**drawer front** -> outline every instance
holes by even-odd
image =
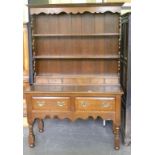
[[[75,101],[76,107],[76,111],[114,111],[115,109],[115,98],[113,97],[77,97]]]
[[[43,110],[58,111],[69,111],[70,109],[70,98],[68,97],[32,97],[32,106],[33,110]]]

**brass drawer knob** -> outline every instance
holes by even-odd
[[[63,107],[65,104],[66,103],[62,102],[58,101],[57,104],[59,107]]]
[[[45,104],[45,102],[43,101],[37,101],[37,105],[40,107],[43,107]]]
[[[107,103],[103,103],[102,102],[101,107],[106,108],[112,107],[111,106],[111,104]]]
[[[87,102],[83,101],[81,101],[80,104],[82,107],[85,107],[89,104]]]

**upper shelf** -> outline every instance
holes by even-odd
[[[98,33],[94,34],[32,34],[33,37],[96,37],[111,36],[118,36],[121,34],[117,33]]]
[[[121,5],[122,7],[123,3],[93,3],[85,4],[81,3],[83,4],[55,4],[39,5],[28,5],[30,8],[30,15],[43,13],[48,14],[59,14],[63,12],[70,14],[70,13],[75,14],[79,13],[81,14],[85,12],[96,13],[104,13],[110,11],[108,12],[116,13],[120,13],[121,9]]]

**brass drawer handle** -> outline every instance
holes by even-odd
[[[111,106],[111,104],[107,103],[103,103],[102,102],[101,107],[106,108],[112,107]]]
[[[45,101],[37,101],[37,105],[40,107],[43,107],[45,105]]]
[[[87,102],[83,101],[80,102],[80,103],[82,107],[85,107],[89,104]]]
[[[63,107],[65,104],[66,103],[62,102],[58,101],[57,104],[59,107]]]

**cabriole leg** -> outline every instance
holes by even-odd
[[[116,133],[115,128],[116,128],[114,123],[112,123],[112,127],[113,133],[114,135]]]
[[[44,124],[43,119],[38,119],[38,125],[39,131],[41,134],[44,130]]]

